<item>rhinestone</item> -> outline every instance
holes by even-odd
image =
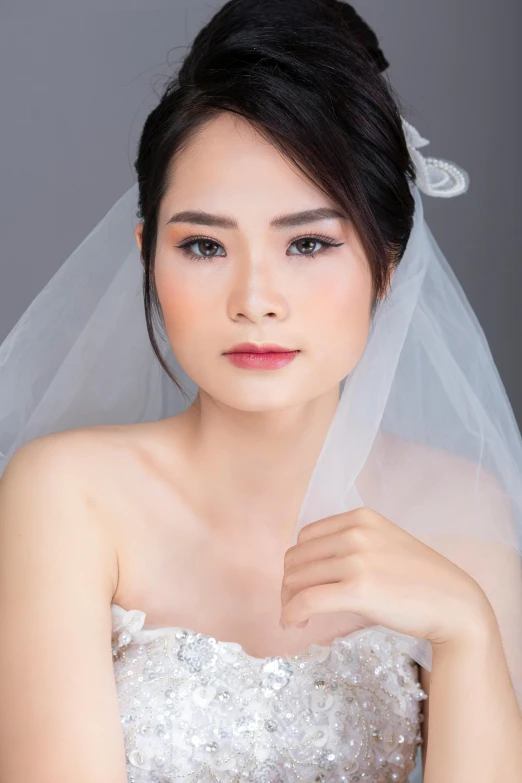
[[[144,761],[144,759],[140,752],[136,750],[129,752],[129,759],[130,763],[134,766],[138,766],[139,767],[143,765]]]
[[[335,770],[339,783],[388,783],[403,780],[415,765],[411,760],[422,739],[419,729],[424,717],[418,707],[419,699],[426,698],[418,680],[419,671],[393,644],[369,644],[363,639],[334,643],[326,656],[314,649],[305,656],[275,656],[258,660],[209,636],[181,629],[175,644],[174,636],[159,636],[145,644],[135,645],[132,659],[117,646],[120,629],[112,637],[115,670],[128,765],[129,783],[138,783],[135,767],[146,770],[147,780],[163,783],[182,777],[187,781],[202,781],[212,764],[215,780],[232,783],[284,783],[291,778],[296,783],[327,783]],[[136,739],[152,733],[151,741],[136,748]],[[331,721],[324,709],[332,710]]]
[[[131,642],[132,638],[131,634],[126,631],[122,631],[119,635],[118,638],[118,645],[121,647],[128,645]]]
[[[311,699],[311,705],[313,710],[322,712],[328,710],[332,706],[334,702],[334,698],[332,694],[328,693],[320,692],[321,693],[313,692]]]
[[[213,699],[216,692],[215,686],[200,686],[195,689],[192,693],[192,697],[195,703],[202,707],[207,707]]]
[[[261,670],[264,676],[262,680],[262,687],[265,695],[269,696],[273,690],[279,690],[287,685],[293,673],[291,663],[283,660],[280,656],[268,658],[264,664]]]
[[[183,662],[191,673],[199,672],[204,668],[214,664],[217,658],[216,651],[216,640],[203,634],[194,634],[187,636],[185,641],[180,647],[177,654],[178,659]]]

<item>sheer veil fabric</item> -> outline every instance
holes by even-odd
[[[455,163],[422,156],[418,149],[428,143],[406,120],[404,128],[418,175],[411,187],[415,200],[415,223],[404,255],[393,275],[389,296],[378,303],[365,350],[353,372],[343,382],[339,403],[303,501],[292,543],[304,525],[326,516],[364,506],[373,508],[462,567],[482,586],[496,613],[514,687],[522,709],[522,438],[482,329],[461,287],[425,221],[421,194],[450,198],[468,190],[468,175]],[[143,271],[133,231],[137,212],[137,184],[119,199],[39,293],[0,347],[0,475],[16,449],[30,440],[52,432],[98,424],[120,424],[156,420],[182,411],[198,390],[176,360],[166,339],[160,336],[164,355],[188,394],[183,396],[163,371],[148,340],[141,291]],[[431,669],[431,643],[374,625],[401,638],[406,651],[425,668]],[[358,617],[361,626],[370,625],[364,617]]]

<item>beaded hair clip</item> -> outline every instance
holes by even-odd
[[[408,147],[416,169],[416,183],[420,191],[428,195],[438,197],[454,197],[466,192],[469,186],[469,176],[463,168],[452,162],[442,159],[431,157],[424,157],[417,149],[431,143],[421,136],[414,126],[401,117],[403,129],[405,134]]]

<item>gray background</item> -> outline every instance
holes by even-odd
[[[46,282],[120,195],[134,183],[133,161],[139,132],[166,79],[170,77],[198,29],[223,3],[199,0],[0,0],[0,84],[1,108],[0,181],[0,342]],[[353,4],[375,30],[390,64],[389,75],[411,121],[431,143],[421,152],[455,161],[469,172],[472,186],[466,195],[451,200],[423,197],[429,225],[456,273],[483,327],[519,423],[522,419],[522,377],[519,360],[522,319],[519,306],[522,272],[519,234],[521,211],[521,35],[522,5],[519,0],[360,0]]]
[[[199,0],[0,0],[0,84],[1,106],[0,183],[0,342],[46,282],[121,194],[134,183],[133,161],[139,132],[163,85],[199,28],[222,4]],[[522,378],[519,359],[522,318],[518,302],[522,283],[522,264],[518,234],[521,212],[521,34],[522,4],[517,0],[363,0],[353,3],[375,30],[390,64],[389,75],[411,121],[431,143],[422,154],[451,159],[470,173],[471,187],[466,195],[452,200],[423,198],[429,225],[460,280],[483,327],[519,423],[522,419]]]

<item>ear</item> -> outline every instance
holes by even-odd
[[[143,222],[139,222],[135,227],[134,232],[136,240],[139,250],[140,254],[140,258],[142,266],[144,266],[144,261],[141,254],[142,248],[142,240]]]

